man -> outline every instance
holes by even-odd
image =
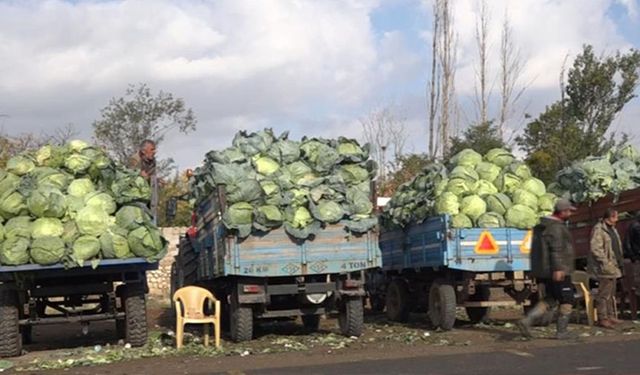
[[[155,224],[157,220],[158,204],[158,180],[156,168],[156,145],[154,141],[147,139],[142,141],[139,147],[138,156],[138,166],[140,169],[140,175],[146,179],[149,183],[151,188],[151,198],[150,207],[154,222]]]
[[[592,230],[590,244],[590,253],[588,259],[589,272],[596,277],[599,283],[598,292],[595,300],[598,316],[598,323],[601,327],[609,329],[613,328],[615,324],[621,323],[615,315],[615,295],[617,279],[621,277],[620,259],[622,252],[622,244],[618,233],[615,227],[618,220],[618,213],[616,210],[609,208],[605,212],[601,221],[596,224]]]
[[[636,295],[640,296],[640,212],[638,212],[626,231],[624,241],[624,263],[632,263],[625,269],[629,270],[630,275],[633,279],[633,285]]]
[[[576,209],[567,199],[559,198],[555,204],[554,213],[550,216],[542,218],[539,224],[534,227],[533,232],[532,247],[530,256],[532,275],[537,279],[539,286],[544,290],[544,298],[530,310],[526,317],[518,321],[517,325],[524,337],[531,338],[530,328],[534,322],[543,317],[555,302],[559,303],[556,338],[565,339],[573,337],[568,330],[568,325],[574,302],[574,295],[571,274],[574,269],[575,256],[572,245],[571,236],[565,223]]]

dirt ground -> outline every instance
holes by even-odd
[[[521,317],[521,309],[510,308],[494,309],[486,323],[473,325],[468,321],[464,310],[460,310],[455,329],[447,332],[436,331],[429,324],[425,314],[414,314],[406,324],[388,322],[383,314],[367,313],[365,331],[360,338],[340,336],[335,319],[322,319],[320,332],[311,333],[304,330],[298,321],[287,321],[262,324],[257,328],[255,341],[238,344],[223,340],[223,349],[203,348],[200,338],[201,331],[196,327],[187,337],[187,345],[180,353],[175,350],[173,333],[174,321],[168,303],[151,299],[148,303],[150,339],[146,348],[130,348],[116,337],[115,324],[111,322],[92,323],[87,334],[83,334],[80,324],[34,327],[34,344],[25,346],[26,354],[4,363],[1,367],[10,367],[12,372],[38,373],[46,369],[46,374],[107,373],[112,374],[165,373],[172,368],[178,371],[187,363],[191,366],[212,366],[217,371],[238,371],[286,365],[294,366],[362,360],[505,350],[520,352],[530,348],[573,344],[553,340],[554,326],[534,328],[537,340],[527,341],[520,338],[513,321]],[[573,324],[572,328],[579,334],[579,342],[640,339],[640,321],[628,321],[611,331],[587,326],[583,318],[581,324]]]

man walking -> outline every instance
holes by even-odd
[[[531,252],[530,254],[532,275],[537,279],[539,286],[543,289],[544,298],[530,310],[526,317],[517,322],[517,326],[524,337],[531,338],[530,328],[536,320],[543,317],[553,305],[559,303],[556,338],[561,339],[571,338],[568,328],[569,320],[574,303],[574,296],[571,275],[574,269],[575,256],[570,235],[566,222],[575,210],[570,201],[561,198],[555,203],[554,212],[551,216],[542,218],[539,224],[534,227]]]
[[[598,293],[595,300],[598,316],[598,323],[601,327],[609,329],[613,328],[615,324],[621,323],[615,315],[615,296],[617,279],[621,277],[622,245],[620,238],[615,226],[618,221],[618,213],[616,210],[609,208],[605,212],[601,221],[593,227],[590,242],[590,253],[588,259],[588,264],[590,273],[598,278],[599,285],[598,289]]]

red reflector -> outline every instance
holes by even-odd
[[[484,231],[477,242],[474,251],[479,254],[495,254],[499,252],[499,247],[490,232]]]
[[[359,280],[345,280],[344,285],[345,288],[356,288],[360,286],[361,284]]]
[[[261,289],[259,285],[244,285],[243,288],[243,292],[246,293],[257,293],[261,292]]]

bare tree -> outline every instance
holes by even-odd
[[[431,76],[429,82],[429,87],[428,91],[429,97],[428,107],[429,113],[428,123],[429,131],[429,154],[431,158],[435,158],[438,151],[438,143],[437,136],[438,132],[436,120],[438,112],[438,106],[440,99],[440,86],[441,70],[439,64],[439,39],[441,18],[440,20],[441,0],[434,0],[433,5],[432,41],[431,66]]]
[[[64,126],[54,129],[54,131],[48,134],[43,134],[43,138],[47,140],[47,143],[50,143],[58,145],[63,145],[76,138],[80,135],[80,133],[73,124],[68,124]]]
[[[519,101],[531,82],[521,82],[522,74],[525,66],[519,49],[515,44],[513,38],[513,31],[510,25],[508,12],[505,10],[504,22],[502,27],[500,53],[500,71],[499,75],[501,99],[498,127],[500,137],[504,139],[504,134],[505,128],[515,109],[515,105]]]
[[[453,10],[449,0],[442,0],[438,2],[442,25],[442,30],[440,40],[440,48],[439,52],[440,64],[442,68],[441,97],[440,126],[439,124],[440,136],[440,144],[443,155],[450,146],[450,139],[452,123],[452,116],[455,112],[455,76],[456,66],[455,35],[453,27]]]
[[[372,156],[378,164],[379,171],[378,175],[381,181],[380,186],[384,183],[388,169],[393,170],[397,165],[397,161],[403,154],[407,139],[407,134],[404,119],[398,116],[394,107],[388,105],[381,108],[371,111],[367,116],[360,120],[362,127],[364,140],[372,145]]]
[[[487,66],[489,46],[488,44],[490,15],[486,0],[478,0],[478,11],[476,19],[475,38],[478,55],[478,65],[476,71],[476,76],[477,80],[475,88],[475,99],[479,117],[479,123],[486,123],[488,120],[488,107],[490,91],[487,87]]]

